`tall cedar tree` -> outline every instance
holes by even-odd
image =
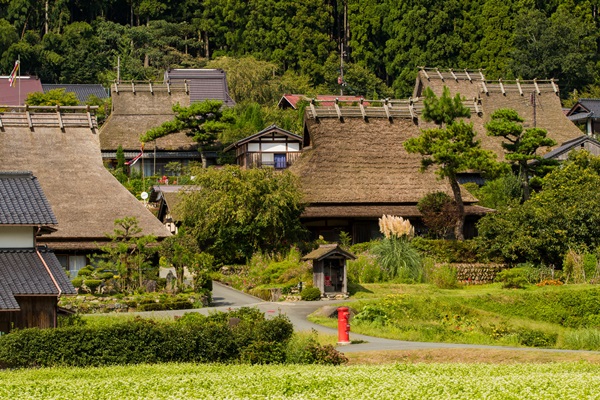
[[[464,240],[464,232],[465,210],[460,186],[457,177],[458,173],[471,170],[487,171],[494,165],[494,156],[492,152],[481,149],[479,141],[475,140],[475,132],[472,125],[457,119],[463,117],[470,117],[470,110],[463,105],[459,93],[453,99],[448,88],[444,87],[442,96],[438,98],[430,88],[426,88],[422,118],[428,122],[432,121],[437,124],[438,128],[421,130],[421,135],[415,138],[411,138],[404,143],[406,150],[411,153],[418,153],[422,155],[421,172],[433,165],[437,166],[436,174],[441,178],[447,178],[450,184],[457,207],[458,214],[454,232],[456,240]]]
[[[544,146],[552,146],[556,144],[554,140],[547,137],[547,131],[539,128],[531,128],[524,130],[521,123],[525,121],[515,110],[509,109],[499,109],[491,115],[491,121],[485,125],[488,135],[503,138],[508,142],[502,142],[502,147],[508,152],[505,157],[509,162],[518,165],[519,175],[523,189],[523,201],[528,200],[530,196],[529,177],[532,172],[532,168],[529,163],[531,160],[543,161],[542,157],[536,154],[537,149]]]

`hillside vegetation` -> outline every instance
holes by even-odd
[[[411,95],[417,66],[484,69],[487,78],[557,78],[565,98],[575,90],[592,92],[598,81],[598,4],[588,0],[558,0],[545,2],[529,0],[446,1],[338,0],[231,0],[190,0],[179,2],[165,0],[107,1],[59,1],[7,0],[0,3],[0,71],[8,75],[17,57],[21,57],[23,73],[36,74],[46,83],[108,83],[117,77],[117,58],[120,62],[120,79],[159,79],[164,69],[176,67],[213,67],[231,70],[230,79],[238,78],[238,84],[232,86],[237,102],[256,95],[263,101],[272,101],[283,92],[339,92],[340,52],[344,59],[344,92],[351,94],[404,97]],[[251,63],[234,62],[231,58],[253,57]],[[251,85],[259,81],[260,91]]]

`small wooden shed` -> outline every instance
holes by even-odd
[[[342,249],[338,244],[325,244],[303,257],[303,260],[313,260],[313,285],[321,290],[322,294],[335,293],[347,293],[347,276],[346,261],[350,259],[356,259],[356,256],[347,251]]]

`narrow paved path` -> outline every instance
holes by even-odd
[[[213,286],[213,306],[201,309],[145,312],[137,313],[144,316],[171,317],[189,312],[198,312],[206,315],[216,311],[226,311],[243,307],[256,307],[267,315],[285,314],[290,320],[297,331],[308,331],[315,330],[319,332],[337,335],[337,330],[312,323],[307,319],[308,315],[322,307],[347,302],[347,300],[325,301],[318,301],[308,302],[304,301],[292,302],[267,302],[214,281]],[[338,346],[338,350],[345,352],[352,352],[386,350],[411,350],[449,348],[488,349],[505,350],[532,350],[532,348],[520,347],[490,346],[482,345],[405,341],[380,338],[357,334],[350,332],[350,340],[362,340],[366,343]],[[579,352],[576,350],[540,349],[535,348],[539,351],[564,352]]]

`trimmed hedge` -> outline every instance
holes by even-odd
[[[42,330],[37,328],[17,330],[0,337],[0,366],[5,368],[67,366],[93,366],[169,362],[237,362],[242,361],[255,363],[282,362],[280,350],[269,347],[269,343],[287,344],[293,333],[293,327],[287,317],[279,315],[267,320],[261,312],[241,309],[227,313],[218,313],[208,316],[189,314],[173,322],[168,322],[137,318],[133,320],[100,327],[74,326]]]

